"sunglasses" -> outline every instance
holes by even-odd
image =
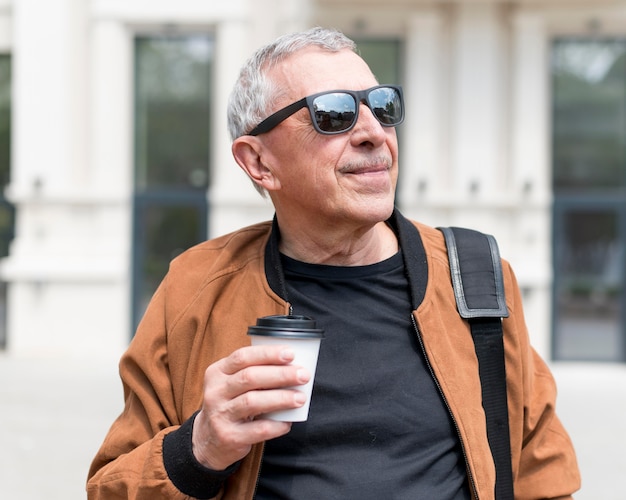
[[[394,127],[402,123],[404,118],[404,109],[402,87],[394,85],[379,85],[362,91],[338,90],[327,91],[311,95],[289,105],[266,118],[251,131],[248,135],[256,136],[271,130],[283,121],[304,107],[308,108],[313,126],[318,133],[326,135],[339,134],[351,130],[357,122],[361,101],[365,104],[383,127]]]

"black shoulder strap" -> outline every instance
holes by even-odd
[[[479,372],[482,388],[482,402],[486,417],[488,440],[496,468],[496,479],[495,496],[496,500],[514,500],[506,385],[505,360],[503,343],[502,318],[508,316],[504,293],[504,287],[500,257],[494,236],[463,228],[438,228],[444,233],[449,259],[453,285],[459,314],[469,321],[479,364]]]

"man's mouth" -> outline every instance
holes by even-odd
[[[372,174],[376,174],[388,172],[391,168],[392,163],[390,159],[380,158],[373,161],[357,162],[351,163],[341,168],[340,172],[344,174],[361,175]]]

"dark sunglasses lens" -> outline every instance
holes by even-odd
[[[313,106],[317,127],[323,132],[333,133],[347,130],[354,122],[356,111],[356,105],[355,100],[351,95],[339,92],[340,93],[329,93],[316,97],[313,101]]]
[[[367,99],[371,110],[382,124],[391,126],[399,124],[402,120],[403,113],[401,97],[399,93],[396,89],[389,87],[381,87],[375,89],[370,92]]]

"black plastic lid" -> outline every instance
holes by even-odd
[[[293,315],[277,315],[258,318],[255,326],[248,327],[248,335],[269,336],[273,336],[293,338],[324,338],[323,330],[316,328],[316,324],[315,320],[307,316]]]

